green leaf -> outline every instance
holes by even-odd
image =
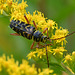
[[[58,75],[62,75],[62,71],[66,71],[65,70],[62,66],[57,63],[52,62],[50,63],[49,64],[50,68],[54,70],[54,74],[55,73]]]
[[[61,63],[64,68],[66,73],[68,73],[68,75],[75,75],[70,68],[66,66],[62,63]]]
[[[66,71],[65,70],[62,66],[57,63],[52,63],[54,62],[50,63],[49,64],[49,65],[59,69],[62,71]]]

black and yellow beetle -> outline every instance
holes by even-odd
[[[43,33],[38,30],[37,31],[37,27],[34,21],[33,22],[33,23],[35,27],[34,27],[30,25],[28,20],[26,16],[24,16],[28,23],[28,24],[23,23],[25,22],[21,22],[18,20],[19,21],[15,20],[12,20],[10,23],[10,27],[16,32],[18,33],[13,33],[10,35],[20,35],[24,37],[25,37],[30,40],[33,39],[34,41],[32,45],[31,44],[31,49],[38,47],[39,48],[39,46],[42,46],[40,48],[46,46],[44,45],[40,45],[40,43],[41,42],[46,43],[47,41],[48,39],[49,41],[48,32],[48,28],[45,28],[44,32],[43,30]],[[47,36],[46,36],[42,34],[46,32],[46,31],[47,29]],[[37,42],[37,43],[36,47],[33,47],[35,42]],[[51,45],[52,44],[48,44],[46,45]]]

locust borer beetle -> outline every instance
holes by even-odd
[[[12,29],[16,32],[18,33],[13,33],[10,35],[16,35],[17,36],[21,35],[21,36],[25,37],[30,40],[33,39],[34,41],[31,46],[31,49],[37,48],[37,47],[40,48],[44,47],[45,45],[41,45],[40,42],[46,43],[49,39],[50,42],[50,40],[48,36],[48,28],[45,28],[43,32],[41,32],[37,29],[37,27],[34,21],[33,20],[34,27],[30,25],[28,20],[26,16],[24,16],[28,24],[23,23],[25,22],[21,22],[18,20],[19,21],[14,20],[13,19],[10,23],[11,30]],[[43,35],[43,33],[45,33],[47,30],[47,36]],[[36,47],[35,47],[33,47],[35,42],[37,42],[37,43]],[[51,45],[52,44],[48,44],[46,45]]]

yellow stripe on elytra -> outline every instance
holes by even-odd
[[[17,25],[16,23],[15,27],[19,26]]]

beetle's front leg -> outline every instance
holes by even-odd
[[[45,28],[43,32],[44,34],[47,30],[47,37],[48,37],[50,42],[52,42],[50,38],[49,37],[48,32],[48,28]]]

